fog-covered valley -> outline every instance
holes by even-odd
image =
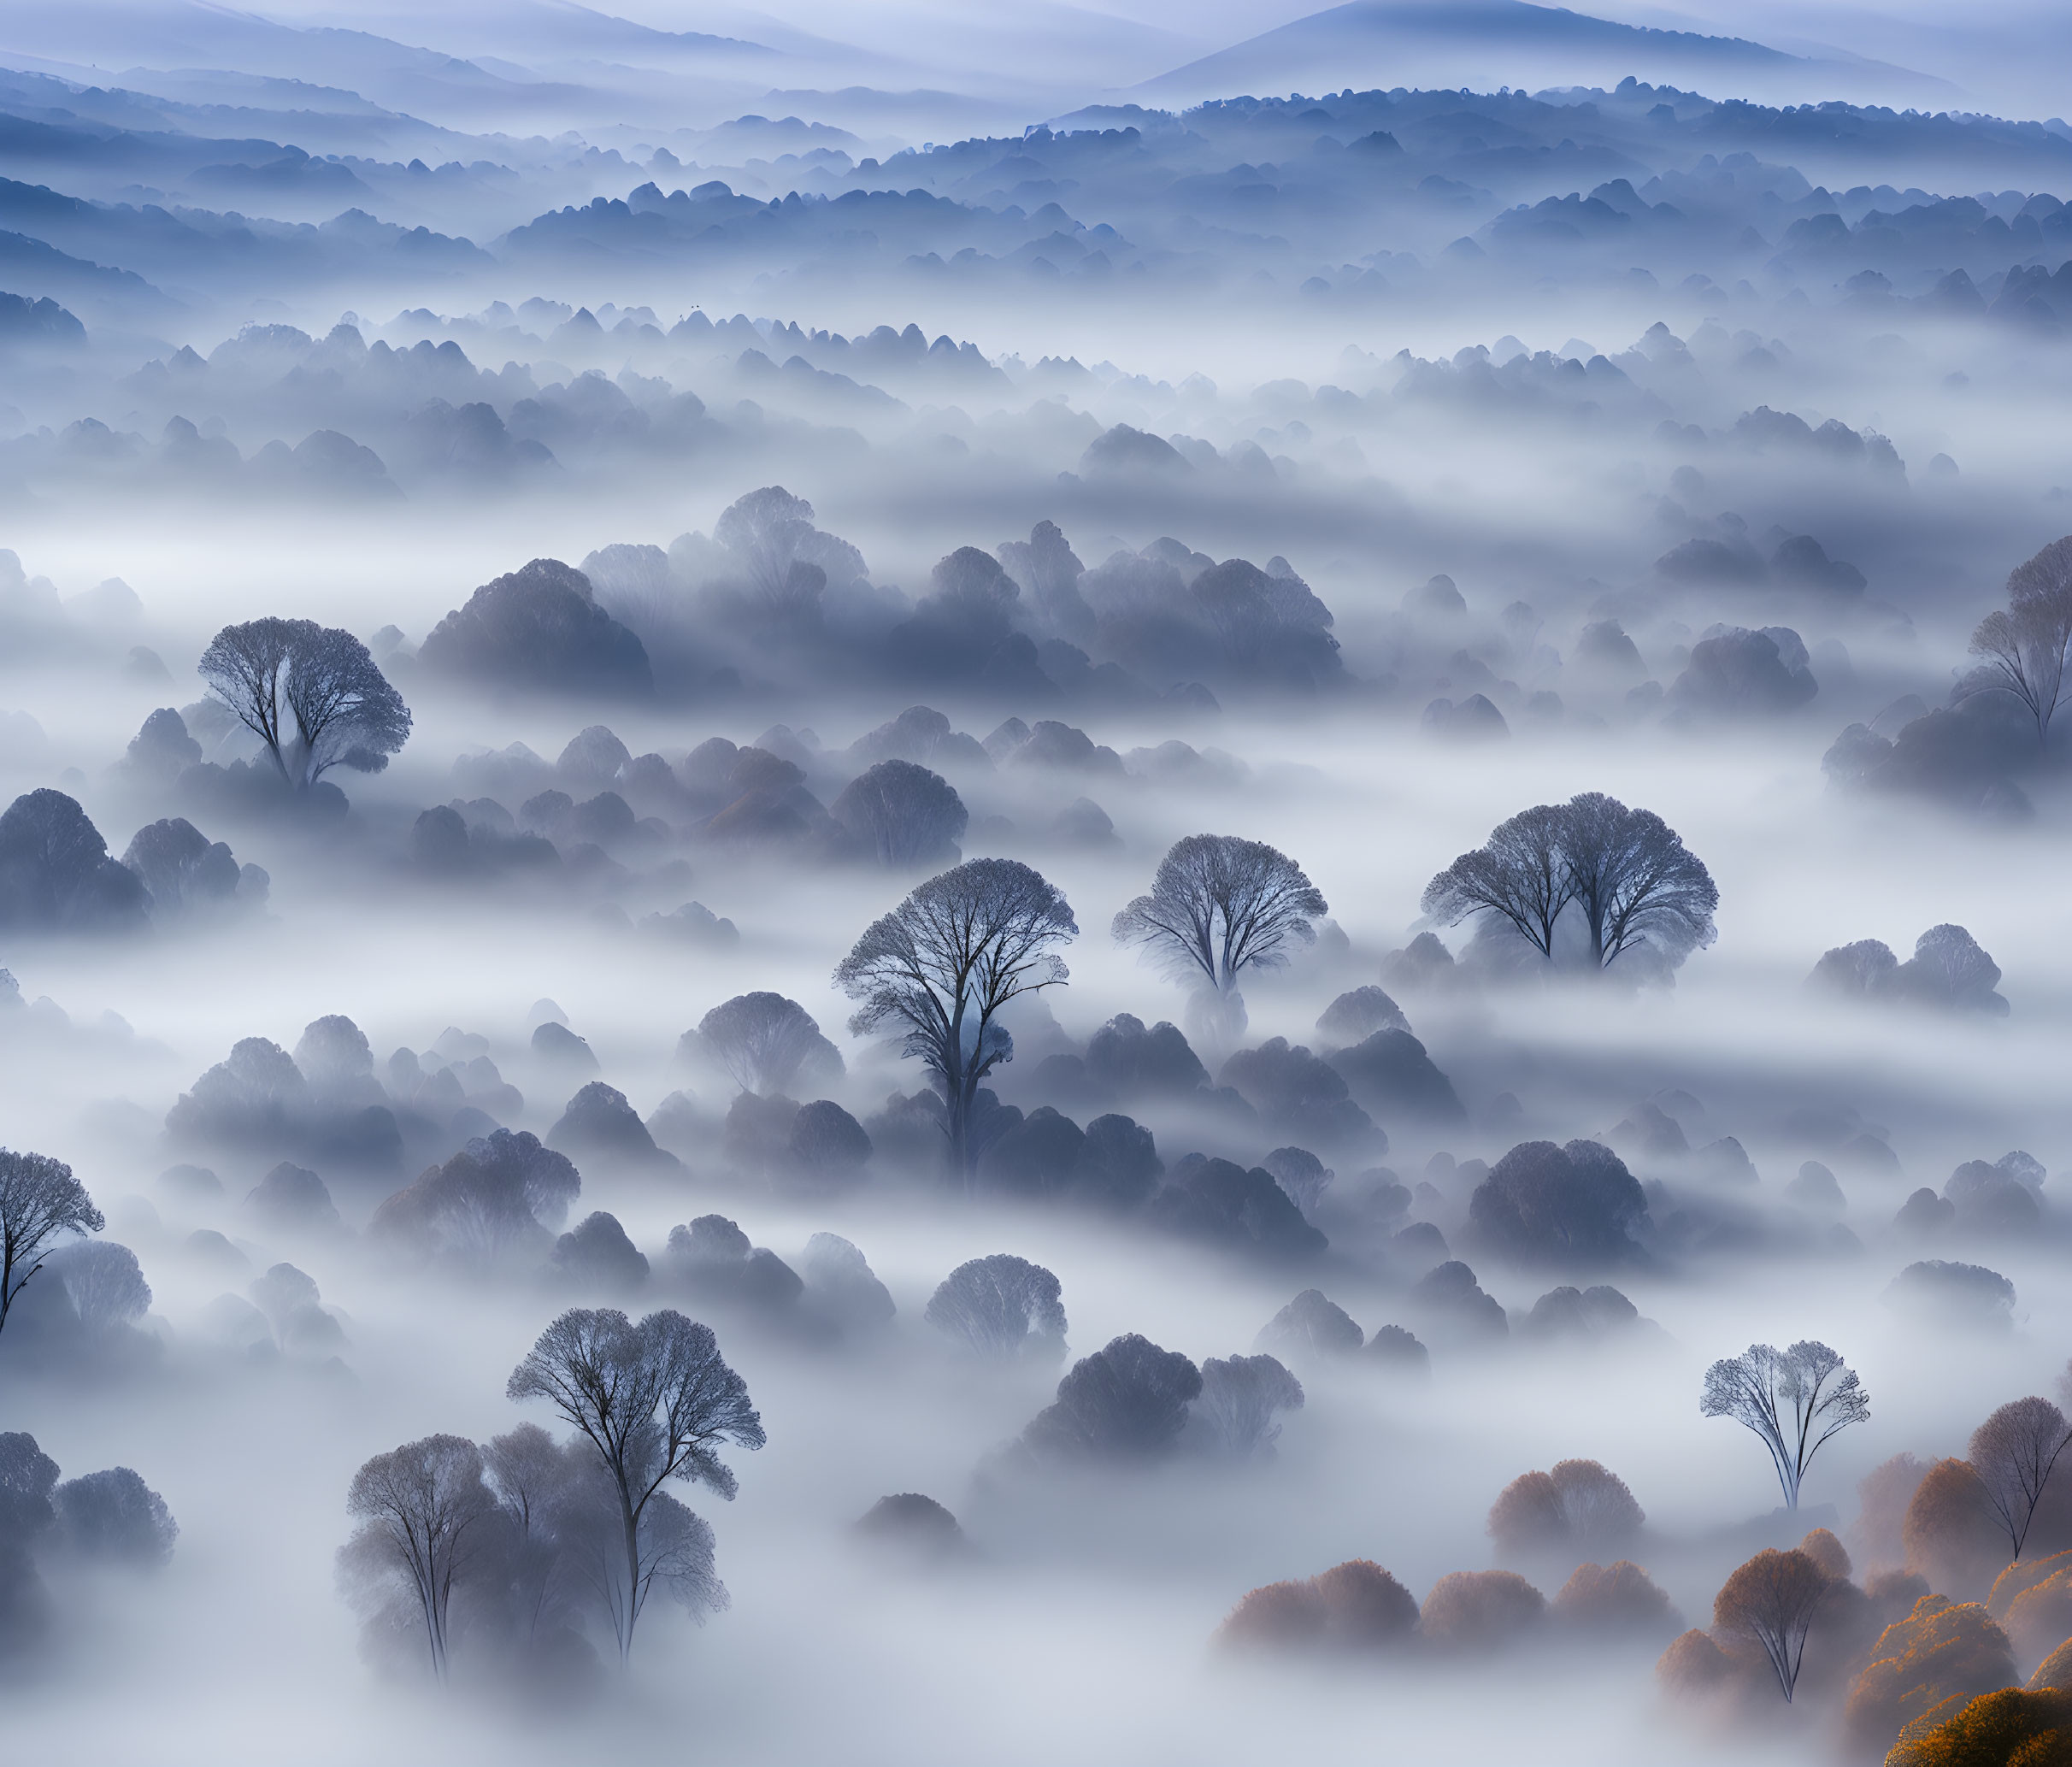
[[[608,1747],[757,1760],[1237,1762],[1272,1751],[1551,1761],[2046,1762],[2072,1733],[2071,1211],[2063,697],[2072,641],[2072,134],[2035,74],[2062,27],[2027,15],[1583,16],[1529,6],[1045,9],[333,9],[250,15],[156,1],[0,18],[0,1670],[15,1746],[80,1762],[550,1758]]]

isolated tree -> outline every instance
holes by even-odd
[[[797,1081],[815,1087],[839,1077],[844,1069],[839,1053],[821,1032],[816,1022],[797,1003],[773,992],[757,992],[734,997],[708,1011],[695,1032],[698,1045],[744,1091],[768,1096],[786,1093]]]
[[[1245,969],[1276,968],[1287,963],[1292,945],[1314,942],[1313,920],[1327,912],[1327,902],[1297,863],[1269,845],[1235,837],[1203,834],[1186,837],[1174,845],[1157,868],[1151,893],[1134,899],[1116,916],[1111,931],[1118,943],[1141,946],[1164,969],[1226,998],[1235,990]]]
[[[2072,535],[2051,543],[2011,573],[2008,583],[2009,607],[1989,613],[1976,627],[1969,648],[1982,666],[1974,681],[1976,690],[2005,692],[2021,703],[2035,723],[2040,746],[2048,747],[2050,724],[2066,696],[2068,657],[2072,651]]]
[[[269,617],[222,628],[204,651],[197,669],[211,692],[261,740],[285,785],[303,791],[337,765],[377,773],[408,739],[412,716],[363,645],[349,633],[308,621]]]
[[[1567,807],[1563,845],[1574,898],[1585,921],[1597,967],[1606,968],[1643,938],[1674,957],[1710,942],[1719,894],[1706,869],[1660,817],[1647,810],[1634,810],[1599,792],[1578,795]]]
[[[724,1362],[711,1329],[668,1309],[648,1315],[636,1325],[617,1310],[573,1309],[554,1321],[513,1373],[505,1393],[513,1402],[543,1398],[589,1443],[611,1481],[618,1506],[623,1570],[608,1599],[622,1661],[629,1656],[636,1622],[656,1580],[674,1575],[672,1555],[683,1545],[680,1526],[648,1517],[668,1480],[701,1482],[730,1500],[738,1487],[734,1474],[717,1456],[723,1442],[759,1450],[767,1438],[744,1381]]]
[[[958,1265],[939,1286],[925,1307],[927,1322],[983,1354],[1053,1353],[1062,1350],[1068,1326],[1058,1280],[1050,1270],[1011,1254],[995,1254]]]
[[[1716,1362],[1707,1373],[1700,1404],[1704,1416],[1730,1417],[1754,1432],[1769,1452],[1789,1510],[1797,1510],[1800,1483],[1817,1450],[1844,1428],[1869,1420],[1869,1400],[1855,1372],[1828,1346],[1808,1340],[1781,1351],[1769,1345],[1753,1345],[1740,1357]]]
[[[46,1155],[0,1149],[0,1329],[21,1290],[50,1256],[62,1234],[98,1233],[105,1225],[104,1218],[74,1178],[70,1167]]]
[[[1966,1456],[1979,1479],[1993,1514],[2006,1532],[2014,1558],[2018,1559],[2046,1481],[2060,1454],[2072,1437],[2072,1428],[2057,1405],[2040,1397],[2029,1397],[2000,1406],[1973,1432]]]
[[[943,1087],[951,1169],[968,1186],[974,1172],[976,1152],[969,1131],[980,1084],[995,1066],[1012,1058],[1012,1040],[997,1016],[1010,1000],[1068,980],[1067,967],[1052,948],[1079,931],[1064,896],[1033,869],[1010,859],[984,858],[965,863],[921,884],[897,909],[871,925],[833,974],[836,985],[861,1004],[849,1028],[859,1036],[889,1025],[901,1034],[904,1053],[920,1058]]]
[[[1280,1434],[1279,1413],[1300,1409],[1306,1398],[1299,1380],[1276,1358],[1263,1354],[1206,1359],[1200,1366],[1202,1390],[1189,1409],[1190,1434],[1198,1433],[1212,1452],[1232,1459],[1269,1456]]]
[[[1483,846],[1462,855],[1427,885],[1421,904],[1423,913],[1450,926],[1472,916],[1494,916],[1511,927],[1545,958],[1551,960],[1556,924],[1575,893],[1565,842],[1568,817],[1566,806],[1537,805],[1519,813],[1496,827]]]
[[[956,789],[937,774],[913,762],[896,758],[880,761],[848,784],[830,805],[828,814],[880,865],[899,868],[956,861],[969,816]]]
[[[1715,1633],[1757,1647],[1775,1673],[1786,1702],[1790,1703],[1800,1672],[1805,1641],[1818,1609],[1829,1589],[1829,1579],[1811,1558],[1798,1549],[1783,1552],[1766,1548],[1733,1572],[1715,1598]]]
[[[482,1453],[474,1442],[450,1434],[434,1434],[374,1457],[356,1472],[347,1493],[348,1513],[362,1520],[363,1541],[408,1578],[421,1611],[433,1673],[444,1681],[447,1672],[448,1613],[454,1584],[480,1544],[496,1504],[484,1481]]]

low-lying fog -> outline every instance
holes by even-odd
[[[580,11],[512,15],[502,59],[458,10],[425,49],[313,28],[165,5],[91,63],[71,26],[1,37],[0,610],[0,1682],[17,1752],[79,1762],[523,1761],[662,1748],[729,1760],[1241,1762],[1281,1752],[1559,1762],[1879,1760],[1910,1722],[2015,1685],[2072,1690],[2072,1472],[2049,1467],[2013,1540],[1987,1417],[2011,1400],[2063,1447],[2072,1250],[2068,775],[2056,710],[2072,633],[2072,474],[2057,434],[2072,367],[2072,130],[1965,102],[1766,108],[1838,61],[1559,26],[1593,84],[1245,96],[1199,56],[1292,18],[1049,21],[1040,66],[939,94],[957,55],[858,51],[734,14],[668,27],[769,32],[770,102],[751,112],[729,49]],[[668,1499],[627,1522],[571,1419],[505,1387],[557,1317],[598,1307],[703,1321],[756,1411]],[[933,1046],[914,970],[874,1024],[851,955],[877,922],[1003,883],[1062,895],[1042,938],[1069,972]],[[1699,1403],[1722,1358],[1810,1340],[1840,1353],[1869,1405],[1812,1456],[1795,1512],[1756,1436]],[[369,1481],[401,1449],[458,1466],[466,1544],[421,1584]],[[1272,928],[1205,977],[1173,935],[1200,854],[1271,877]],[[1763,1552],[1817,1596],[1791,1704],[1734,1590]],[[623,1664],[610,1617],[628,1538],[653,1580]],[[1350,8],[1274,40],[1290,56],[1397,26]],[[1477,887],[1556,890],[1543,953]],[[1939,91],[1959,71],[1856,67],[1837,93]],[[1631,1611],[1592,1609],[1579,1565],[1639,1564]],[[574,1444],[536,1487],[517,1479],[522,1423]],[[1639,891],[1625,934],[1589,910],[1592,864]],[[275,645],[280,736],[234,663]],[[1621,85],[1645,50],[1710,82]],[[1922,1670],[1934,1625],[1969,1641]]]

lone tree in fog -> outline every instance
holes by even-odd
[[[849,1027],[858,1036],[889,1026],[901,1033],[904,1053],[920,1058],[943,1087],[951,1169],[968,1185],[976,1167],[968,1125],[980,1084],[994,1067],[1012,1058],[1012,1040],[997,1016],[1012,998],[1068,980],[1067,967],[1052,948],[1079,931],[1064,896],[1035,870],[1014,860],[984,858],[965,863],[921,884],[898,908],[870,926],[833,974],[836,986],[861,1004]]]
[[[767,1096],[787,1093],[794,1080],[804,1076],[809,1086],[839,1076],[844,1069],[839,1053],[821,1032],[816,1022],[796,1001],[765,990],[737,996],[709,1010],[697,1028],[698,1044],[744,1091]]]
[[[443,1681],[447,1674],[447,1621],[450,1596],[456,1578],[464,1571],[497,1506],[485,1481],[482,1452],[470,1440],[450,1434],[435,1434],[374,1457],[362,1467],[348,1488],[347,1511],[364,1523],[363,1542],[409,1577],[421,1605],[433,1672]]]
[[[2072,1438],[2072,1428],[2057,1406],[2040,1397],[2029,1397],[2000,1406],[1971,1434],[1966,1457],[1976,1474],[1993,1517],[2007,1534],[2013,1558],[2018,1559],[2046,1483],[2060,1454]]]
[[[1770,1453],[1789,1510],[1797,1510],[1800,1484],[1817,1450],[1843,1428],[1869,1418],[1869,1401],[1857,1375],[1834,1351],[1816,1341],[1800,1341],[1782,1351],[1768,1345],[1753,1345],[1740,1357],[1716,1362],[1707,1373],[1700,1405],[1704,1416],[1729,1417],[1756,1433]]]
[[[726,1441],[755,1451],[765,1445],[765,1432],[742,1378],[724,1362],[710,1328],[665,1308],[634,1323],[617,1310],[572,1309],[552,1323],[511,1375],[505,1391],[512,1401],[544,1398],[594,1449],[616,1495],[624,1574],[611,1576],[605,1597],[623,1661],[629,1656],[634,1628],[652,1585],[678,1574],[686,1537],[680,1505],[660,1488],[670,1479],[705,1484],[726,1499],[735,1495],[737,1479],[716,1452]]]
[[[197,669],[209,687],[262,743],[285,784],[304,791],[336,766],[378,773],[406,742],[412,716],[359,639],[342,629],[321,627],[313,621],[269,617],[222,628],[204,651]]]
[[[1151,892],[1135,899],[1116,916],[1111,932],[1119,943],[1139,945],[1182,980],[1198,979],[1220,997],[1231,995],[1246,968],[1275,968],[1288,962],[1291,944],[1314,942],[1313,920],[1327,912],[1327,902],[1298,864],[1270,845],[1235,837],[1203,834],[1186,837],[1174,845],[1157,868]]]
[[[45,1155],[0,1149],[0,1329],[18,1293],[46,1260],[62,1234],[100,1232],[106,1222],[67,1164]]]
[[[1718,892],[1707,869],[1658,816],[1631,809],[1603,793],[1584,793],[1563,804],[1534,806],[1498,826],[1484,846],[1462,856],[1428,883],[1422,899],[1423,911],[1450,925],[1475,916],[1491,916],[1509,925],[1545,958],[1552,958],[1556,924],[1572,905],[1581,918],[1595,969],[1604,969],[1636,945],[1648,942],[1674,961],[1712,941]]]
[[[2072,651],[2072,535],[2051,543],[2011,573],[2008,583],[2009,607],[1989,613],[1975,629],[1969,649],[1982,663],[1970,684],[1975,690],[2010,693],[2028,711],[2037,727],[2040,745],[2047,748],[2051,722],[2065,698],[2068,657]]]
[[[878,762],[845,786],[829,808],[829,814],[877,863],[890,867],[915,867],[957,859],[969,814],[954,787],[932,770],[909,761],[895,758]]]
[[[1786,1701],[1791,1702],[1800,1670],[1805,1641],[1818,1609],[1829,1587],[1830,1580],[1810,1555],[1798,1548],[1782,1552],[1766,1548],[1733,1572],[1715,1599],[1715,1632],[1755,1645],[1773,1669]]]

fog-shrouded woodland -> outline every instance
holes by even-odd
[[[496,4],[83,3],[0,10],[0,1699],[9,1756],[112,1767],[676,1760],[1231,1767],[1264,1760],[2051,1767],[2072,1755],[2072,128],[2057,112],[2072,30],[2044,11],[1558,10],[1518,1],[1051,8]]]

